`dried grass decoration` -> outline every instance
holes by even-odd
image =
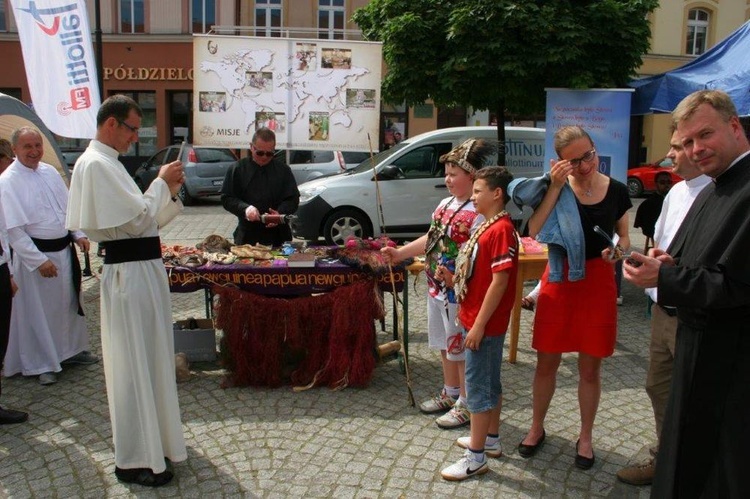
[[[224,331],[222,354],[224,367],[229,371],[222,386],[256,386],[277,387],[289,382],[301,390],[315,386],[327,386],[334,389],[368,386],[377,360],[375,356],[376,339],[373,321],[383,317],[384,312],[374,279],[368,279],[339,287],[332,292],[308,297],[274,298],[220,286],[214,287],[214,292],[220,297],[216,308],[216,326]]]

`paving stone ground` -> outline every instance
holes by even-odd
[[[576,355],[565,355],[559,371],[557,390],[546,422],[547,442],[538,455],[525,461],[514,450],[531,422],[531,384],[536,356],[530,346],[532,312],[523,311],[517,364],[503,364],[504,403],[501,436],[505,456],[490,460],[490,473],[459,483],[442,481],[439,470],[460,458],[463,451],[454,445],[456,437],[468,434],[468,429],[440,430],[431,417],[409,406],[404,377],[395,359],[377,367],[369,388],[334,391],[322,387],[298,393],[290,389],[220,388],[223,372],[215,363],[192,364],[192,379],[178,386],[189,459],[175,465],[176,479],[166,487],[154,489],[119,484],[115,478],[111,434],[102,365],[66,367],[56,385],[40,386],[35,378],[15,377],[3,380],[2,405],[29,411],[30,417],[26,424],[0,427],[0,497],[26,498],[109,497],[335,497],[339,498],[414,497],[648,497],[650,487],[630,487],[616,481],[615,473],[637,455],[644,457],[654,434],[653,416],[644,386],[647,366],[649,331],[645,297],[641,291],[623,282],[624,305],[620,308],[616,354],[603,362],[601,402],[595,428],[596,465],[589,471],[579,471],[573,464],[578,423]],[[423,277],[409,290],[410,362],[413,390],[418,401],[432,395],[442,384],[439,354],[426,348],[425,286]],[[162,232],[163,243],[196,243],[212,232],[230,237],[235,222],[214,199],[189,208]],[[100,355],[98,280],[90,277],[83,285],[92,350]],[[204,316],[203,293],[172,294],[174,319]],[[388,341],[393,334],[388,320],[385,332],[379,332],[379,342]],[[633,245],[642,245],[644,236],[632,231]],[[95,270],[101,265],[98,258],[91,258]]]

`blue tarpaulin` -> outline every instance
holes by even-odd
[[[739,115],[744,116],[750,115],[750,20],[722,41],[700,56],[677,69],[658,75],[632,81],[628,85],[635,89],[630,114],[637,115],[671,112],[684,97],[697,90],[710,89],[723,90],[730,95],[737,108]]]

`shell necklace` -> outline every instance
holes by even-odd
[[[466,281],[471,277],[473,269],[473,263],[475,256],[475,247],[480,236],[493,224],[503,217],[508,215],[508,211],[502,210],[477,228],[470,238],[461,248],[455,261],[454,290],[456,298],[459,303],[465,298],[468,286]]]

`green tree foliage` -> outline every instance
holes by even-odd
[[[414,105],[431,98],[438,106],[461,105],[479,110],[488,109],[497,113],[501,124],[504,111],[523,114],[544,110],[545,88],[607,88],[624,86],[635,73],[649,47],[650,27],[646,15],[659,5],[657,0],[372,0],[367,6],[356,11],[353,17],[367,40],[383,42],[383,53],[388,70],[383,82],[382,93],[386,102]]]

